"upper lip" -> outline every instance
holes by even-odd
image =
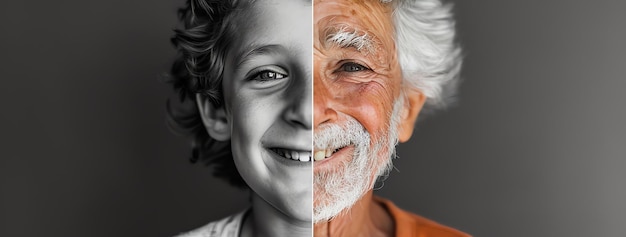
[[[312,153],[309,145],[309,149],[300,149],[303,147],[293,146],[269,146],[265,148],[267,149],[278,156],[292,160],[309,161],[313,161],[312,157]]]
[[[268,142],[268,143],[263,144],[263,146],[269,149],[280,149],[296,151],[301,152],[311,152],[311,148],[310,144],[305,145],[301,144],[294,144],[276,143],[272,143]]]

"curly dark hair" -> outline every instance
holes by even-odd
[[[182,103],[178,106],[173,106],[171,101],[167,101],[168,123],[174,130],[193,137],[192,150],[190,161],[194,163],[200,161],[206,165],[214,167],[213,174],[217,177],[225,179],[232,185],[239,187],[247,186],[237,170],[233,160],[230,141],[219,141],[212,138],[205,129],[200,113],[196,104],[196,94],[199,94],[210,101],[215,108],[224,107],[222,89],[223,70],[225,55],[235,32],[233,20],[237,14],[238,0],[187,0],[186,5],[178,10],[178,16],[183,25],[180,29],[174,29],[175,33],[171,41],[178,53],[170,72],[168,80],[177,92]]]

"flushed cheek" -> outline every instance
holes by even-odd
[[[343,106],[342,112],[354,118],[361,123],[370,134],[373,140],[379,139],[381,134],[388,130],[388,126],[390,119],[390,115],[393,109],[393,98],[394,92],[384,89],[377,85],[366,85],[369,87],[377,87],[378,91],[372,88],[364,88],[364,93],[355,93],[354,95],[344,99],[341,103]]]

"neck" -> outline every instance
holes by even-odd
[[[314,226],[314,237],[347,236],[372,236],[393,236],[395,231],[394,222],[392,218],[384,207],[373,201],[373,192],[371,189],[349,209],[341,213],[330,221],[326,222],[316,223]]]
[[[250,214],[244,221],[240,237],[249,237],[253,236],[258,237],[284,236],[305,237],[310,237],[312,234],[312,226],[310,220],[296,220],[292,217],[287,216],[255,193],[251,191],[252,195],[252,209]]]

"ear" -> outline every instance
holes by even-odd
[[[224,107],[216,108],[207,97],[202,95],[198,93],[196,96],[196,100],[199,111],[204,125],[209,135],[214,139],[220,141],[226,141],[230,139],[230,125],[228,121]]]
[[[398,136],[399,142],[405,142],[409,140],[414,130],[415,123],[420,112],[426,100],[426,96],[419,91],[414,89],[408,89],[404,91],[405,94],[404,98],[405,100],[401,114],[401,119],[398,126]]]

